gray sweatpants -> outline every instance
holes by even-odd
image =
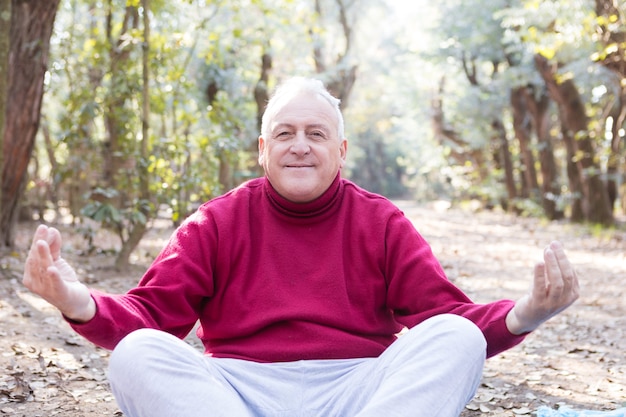
[[[177,338],[160,331],[145,329],[131,333],[118,344],[110,359],[109,379],[119,406],[127,417],[405,417],[456,417],[473,397],[481,378],[487,344],[480,330],[470,321],[454,315],[440,315],[425,321],[404,334],[379,357],[341,360],[307,360],[283,363],[258,363],[242,360],[207,357]]]

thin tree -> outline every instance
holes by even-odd
[[[314,40],[313,58],[315,63],[316,72],[321,75],[327,78],[326,83],[328,88],[336,97],[340,99],[344,110],[348,107],[350,94],[357,77],[357,65],[349,63],[349,59],[353,44],[353,28],[351,23],[348,18],[348,11],[356,2],[343,0],[335,0],[339,15],[338,18],[342,31],[344,44],[342,51],[338,52],[336,59],[329,66],[325,61],[323,47],[324,43],[315,34],[314,28],[310,28],[309,31]],[[320,0],[315,0],[315,11],[319,19],[323,16],[323,12]]]
[[[26,185],[27,171],[40,121],[40,113],[44,90],[44,77],[47,69],[50,41],[55,18],[60,0],[41,1],[37,0],[11,0],[11,14],[9,56],[7,76],[6,108],[4,114],[3,148],[4,160],[2,168],[2,196],[0,204],[0,246],[13,247],[14,245],[18,206]]]
[[[525,98],[526,106],[531,117],[531,122],[536,135],[542,182],[541,181],[542,203],[545,214],[549,220],[558,220],[564,218],[564,211],[558,207],[557,201],[560,197],[561,192],[558,182],[558,171],[554,154],[554,148],[550,132],[549,113],[549,109],[551,101],[547,93],[543,88],[536,92],[538,88],[531,84],[524,88],[523,93]]]
[[[5,113],[6,109],[8,84],[8,78],[7,74],[8,70],[9,48],[10,44],[10,27],[11,5],[11,0],[0,0],[0,138],[4,138]],[[3,147],[0,145],[0,173],[3,166]],[[0,212],[2,211],[1,207],[2,201],[2,187],[0,187]]]
[[[142,66],[142,108],[141,112],[142,128],[142,134],[139,147],[139,162],[137,168],[139,184],[139,203],[137,206],[139,216],[136,221],[133,221],[128,232],[128,238],[124,241],[116,259],[116,269],[123,270],[129,266],[129,259],[132,252],[140,242],[146,232],[148,219],[151,217],[151,193],[149,188],[148,157],[148,149],[150,130],[150,26],[149,10],[150,10],[149,0],[142,0],[143,18]]]
[[[617,76],[619,88],[619,92],[610,112],[613,122],[611,126],[611,143],[610,152],[607,163],[607,186],[611,209],[613,209],[619,193],[618,188],[619,182],[618,178],[621,169],[620,164],[624,147],[623,143],[624,137],[623,129],[626,122],[626,15],[617,2],[609,0],[596,0],[595,12],[598,17],[597,21],[596,34],[599,38],[602,51],[598,54],[599,62]]]

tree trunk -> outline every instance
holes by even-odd
[[[505,178],[504,177],[508,200],[501,203],[503,208],[508,211],[517,196],[517,188],[515,183],[513,165],[511,154],[509,146],[509,141],[506,134],[506,130],[500,120],[494,120],[492,123],[492,127],[495,133],[492,143],[495,143],[495,148],[499,151],[494,156],[496,164],[504,170]]]
[[[330,93],[339,99],[344,110],[348,107],[351,92],[357,77],[357,66],[349,64],[348,59],[353,44],[352,39],[352,29],[347,17],[348,7],[351,5],[346,5],[343,0],[334,0],[338,10],[339,22],[342,28],[344,45],[343,51],[337,54],[337,58],[333,64],[330,70],[326,64],[322,47],[323,43],[320,39],[315,39],[314,44],[313,56],[317,73],[327,78],[326,86]],[[315,0],[315,11],[318,17],[323,15],[323,13],[320,0]],[[310,34],[315,37],[313,29],[310,29]]]
[[[548,115],[550,100],[546,92],[542,91],[538,98],[535,96],[533,87],[528,87],[523,90],[525,97],[526,103],[537,138],[541,177],[542,204],[546,217],[551,220],[558,220],[564,217],[563,211],[558,208],[557,201],[560,197],[561,193],[558,181],[558,172],[554,154],[553,145],[550,133],[550,125]]]
[[[149,187],[148,158],[148,149],[150,130],[150,64],[150,21],[149,17],[150,9],[150,0],[141,0],[143,12],[143,32],[142,55],[142,110],[141,114],[142,124],[142,134],[140,144],[139,157],[140,161],[137,165],[137,170],[139,177],[139,202],[133,210],[138,210],[143,220],[135,221],[131,221],[129,226],[128,239],[122,243],[122,247],[116,259],[115,265],[118,270],[127,270],[130,263],[130,256],[134,250],[138,245],[147,231],[147,223],[151,216],[150,201],[151,195]]]
[[[269,98],[269,93],[268,89],[269,81],[269,76],[273,66],[272,56],[269,51],[269,47],[266,48],[261,57],[261,62],[260,75],[254,90],[254,97],[256,104],[257,111],[256,112],[257,130],[261,133],[262,117]],[[257,143],[255,139],[254,144],[255,149]]]
[[[37,0],[13,0],[11,10],[10,42],[9,53],[7,104],[5,115],[5,126],[3,140],[4,163],[2,173],[2,197],[0,217],[0,245],[10,247],[14,245],[18,206],[26,184],[27,170],[33,149],[38,128],[44,89],[44,77],[47,67],[51,35],[57,10],[60,0],[41,1]]]
[[[609,196],[609,203],[612,211],[619,196],[619,186],[620,180],[619,178],[621,166],[623,142],[623,127],[626,120],[626,88],[622,87],[620,91],[620,95],[611,115],[613,119],[611,129],[612,134],[610,151],[607,163],[607,188]]]
[[[477,170],[477,174],[480,181],[486,180],[487,176],[485,159],[483,153],[480,149],[471,149],[468,143],[463,140],[456,131],[450,128],[446,125],[445,116],[443,112],[443,101],[445,81],[445,77],[441,77],[438,89],[431,101],[431,125],[435,139],[443,146],[449,147],[450,151],[450,155],[458,164],[462,166],[468,163]]]
[[[107,137],[103,145],[102,153],[104,164],[103,179],[107,187],[117,188],[117,176],[122,168],[127,165],[126,156],[122,142],[125,137],[125,125],[123,119],[126,109],[125,104],[132,94],[128,88],[115,88],[119,86],[125,86],[127,77],[125,66],[130,57],[132,45],[124,43],[124,39],[128,36],[128,32],[132,29],[137,29],[138,20],[137,7],[127,6],[120,34],[117,40],[113,39],[113,21],[114,7],[109,0],[107,15],[107,34],[109,53],[111,84],[106,102],[106,109],[104,121]],[[123,192],[120,192],[120,201],[124,199]],[[115,206],[120,206],[118,201]]]
[[[607,189],[601,178],[601,171],[596,160],[594,146],[591,138],[588,133],[588,118],[586,114],[584,104],[573,81],[569,79],[561,82],[557,81],[556,69],[542,56],[535,55],[535,64],[545,83],[551,98],[559,105],[565,136],[573,138],[575,164],[582,179],[583,191],[583,207],[585,220],[594,223],[609,225],[613,224],[612,210],[609,206],[609,199]]]
[[[232,164],[229,151],[224,149],[219,149],[217,152],[217,157],[219,162],[218,173],[218,180],[220,184],[221,188],[220,192],[224,193],[233,188],[234,188],[233,164]]]
[[[626,30],[623,24],[615,25],[608,22],[624,22],[624,9],[618,2],[611,0],[596,0],[595,10],[597,15],[606,18],[597,20],[598,26],[594,29],[599,40],[605,47],[604,56],[600,63],[606,67],[618,77],[621,86],[617,104],[612,115],[613,121],[612,130],[611,147],[607,165],[607,188],[611,210],[613,209],[619,196],[619,178],[620,170],[626,167],[620,167],[621,151],[624,136],[623,127],[626,120],[626,78]],[[622,197],[626,200],[626,196]]]
[[[261,62],[260,75],[254,90],[254,98],[256,103],[257,115],[257,129],[261,134],[262,117],[269,99],[269,93],[268,89],[269,81],[269,76],[273,66],[273,61],[272,56],[269,51],[270,47],[267,47],[261,57]],[[248,149],[254,161],[258,161],[258,142],[256,138],[250,142],[250,145]],[[259,176],[263,174],[263,169],[257,162],[254,166],[255,173]]]
[[[560,118],[562,138],[566,149],[566,169],[571,197],[571,210],[570,219],[574,222],[584,222],[586,218],[584,204],[585,204],[582,175],[576,160],[576,146],[575,141],[565,123],[565,118],[561,115]],[[559,113],[563,111],[560,108]]]
[[[7,100],[8,86],[8,70],[9,58],[10,36],[11,2],[11,0],[0,0],[0,139],[4,138],[5,117]],[[0,145],[0,174],[4,164],[3,151],[3,147]],[[0,187],[0,214],[2,211],[2,187]]]
[[[59,184],[55,174],[55,173],[59,172],[57,159],[54,153],[54,145],[50,133],[49,127],[45,120],[42,122],[42,130],[46,154],[50,165],[51,177],[51,182],[49,185],[49,198],[53,205],[55,210],[55,217],[59,218]]]
[[[535,159],[531,147],[531,139],[532,125],[525,94],[524,93],[526,87],[520,87],[511,91],[510,98],[513,114],[513,128],[520,147],[520,154],[523,165],[523,173],[525,186],[522,193],[523,197],[535,199],[539,192],[539,188],[536,169],[535,168]]]

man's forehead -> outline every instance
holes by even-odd
[[[313,119],[317,117],[334,121],[337,119],[335,110],[330,103],[318,94],[310,92],[304,92],[297,95],[287,98],[277,106],[276,111],[274,115],[274,119],[278,119],[286,117],[301,118],[303,119],[309,117]]]
[[[330,127],[328,123],[310,122],[296,123],[284,121],[276,121],[271,126],[272,130],[280,129],[285,128],[293,129],[302,126],[308,129],[317,129],[330,130]]]

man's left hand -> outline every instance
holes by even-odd
[[[554,240],[544,251],[544,261],[535,265],[533,284],[530,293],[518,300],[513,308],[506,317],[506,324],[510,332],[517,335],[533,331],[544,322],[564,310],[576,301],[579,296],[579,282],[575,271],[568,259],[560,242]]]

